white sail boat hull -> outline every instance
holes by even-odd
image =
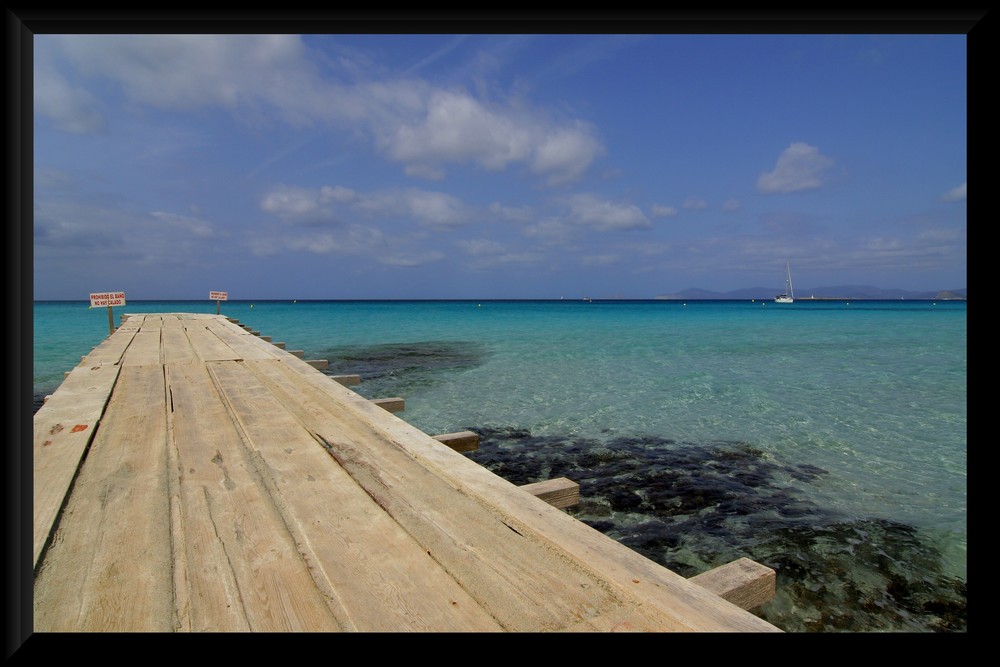
[[[776,303],[787,304],[794,303],[794,295],[792,285],[790,270],[790,261],[786,261],[786,289],[784,293],[775,297],[774,302]]]

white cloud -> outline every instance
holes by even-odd
[[[591,194],[577,194],[567,200],[570,208],[569,220],[577,224],[584,225],[600,231],[643,229],[651,228],[652,224],[639,208],[630,204],[623,204],[602,200]]]
[[[553,217],[548,217],[526,226],[523,232],[525,236],[542,240],[547,242],[560,243],[565,241],[571,236],[572,228],[566,221]]]
[[[590,126],[578,121],[571,127],[561,128],[546,132],[535,152],[531,167],[533,172],[546,176],[549,185],[559,185],[578,180],[590,165],[594,159],[603,153],[603,147],[594,136]]]
[[[288,249],[305,251],[317,254],[329,254],[333,253],[350,254],[372,254],[377,252],[385,246],[385,236],[379,229],[360,225],[351,225],[346,230],[335,233],[326,231],[309,234],[303,234],[291,237],[282,236],[282,245]]]
[[[466,224],[468,215],[462,202],[456,198],[445,193],[412,188],[363,193],[341,186],[325,186],[314,188],[281,185],[274,188],[264,196],[261,202],[261,209],[286,221],[302,226],[325,224],[340,224],[353,214],[378,219],[400,218],[411,221],[432,230],[441,231],[455,228]]]
[[[196,218],[163,212],[156,211],[151,213],[154,218],[166,224],[178,229],[183,230],[198,238],[204,239],[216,237],[217,233],[211,224],[203,220]]]
[[[961,185],[954,188],[946,193],[942,196],[942,201],[964,201],[967,197],[967,183],[963,182]]]
[[[432,263],[439,261],[445,257],[444,252],[433,250],[420,253],[387,255],[378,257],[379,262],[390,266],[403,267],[417,267]]]
[[[46,47],[55,43],[83,75],[107,78],[119,84],[127,99],[133,102],[166,109],[193,109],[208,106],[220,106],[231,109],[265,104],[282,112],[286,121],[301,122],[308,120],[302,107],[304,93],[310,90],[317,71],[306,58],[306,50],[300,38],[293,35],[180,35],[75,35],[51,37],[40,43]]]
[[[502,219],[518,222],[530,222],[534,217],[534,212],[531,207],[527,206],[515,207],[501,205],[499,202],[492,202],[488,207],[490,212],[498,216]]]
[[[675,207],[662,205],[658,204],[654,204],[651,209],[651,215],[658,218],[663,217],[673,217],[678,215],[678,211]]]
[[[466,240],[460,240],[455,243],[469,255],[499,255],[505,251],[505,247],[501,244],[495,241],[486,239],[470,239]]]
[[[80,132],[96,131],[103,123],[93,99],[80,85],[89,77],[116,83],[130,105],[176,110],[218,107],[230,110],[241,121],[259,127],[279,121],[296,126],[324,125],[368,133],[386,157],[401,164],[408,175],[437,181],[444,177],[447,164],[472,164],[488,170],[502,170],[521,163],[551,186],[578,180],[604,149],[592,126],[579,120],[554,121],[520,103],[486,100],[461,89],[443,89],[419,80],[379,80],[346,83],[333,78],[347,68],[330,66],[321,72],[317,59],[298,35],[100,35],[41,36],[35,40],[47,63],[62,60],[63,72],[75,68],[81,83],[73,87],[52,66],[36,70],[36,110],[52,119],[62,130]]]
[[[512,106],[490,105],[460,90],[428,90],[424,111],[395,115],[388,124],[376,123],[372,127],[379,138],[379,144],[394,160],[407,164],[407,174],[439,179],[443,176],[441,165],[448,163],[471,163],[492,171],[502,170],[515,163],[529,163],[532,172],[543,176],[551,186],[576,181],[604,149],[596,138],[592,127],[580,121],[560,126]]]
[[[445,193],[425,191],[416,189],[409,189],[400,196],[405,200],[407,208],[411,215],[423,225],[432,229],[440,230],[462,226],[466,222],[462,203],[456,198]]]
[[[694,197],[689,197],[682,204],[683,208],[690,210],[702,210],[707,209],[708,205],[706,201],[702,199]]]
[[[341,220],[334,208],[335,204],[355,201],[356,195],[347,188],[325,186],[321,188],[308,188],[284,185],[278,185],[264,196],[260,204],[261,209],[278,217],[285,222],[298,226],[324,226],[341,224]]]
[[[434,181],[439,181],[444,180],[446,173],[444,169],[423,164],[410,164],[403,169],[406,175],[425,180]]]
[[[775,169],[761,174],[757,182],[757,189],[763,193],[786,193],[819,188],[825,183],[826,174],[834,163],[832,159],[820,154],[818,148],[802,142],[792,143],[779,157]]]
[[[438,90],[430,93],[423,116],[414,118],[400,126],[383,140],[392,157],[401,162],[475,162],[490,170],[500,170],[513,161],[526,159],[532,151],[532,133],[502,112],[492,110],[463,92]]]
[[[891,238],[882,238],[881,237],[871,239],[865,244],[864,249],[879,252],[889,252],[901,250],[904,246],[899,239]]]
[[[352,203],[358,199],[358,195],[354,190],[347,188],[339,186],[321,186],[320,193],[321,200],[325,202],[334,201],[340,203]]]
[[[104,119],[99,110],[97,102],[91,94],[80,88],[71,86],[64,78],[49,68],[41,67],[34,71],[34,113],[50,118],[57,129],[68,133],[81,134],[97,133],[105,129]]]
[[[959,230],[948,228],[941,228],[923,231],[916,237],[919,242],[929,244],[941,244],[950,243],[963,240],[964,234]]]
[[[495,241],[487,239],[469,239],[456,241],[456,245],[460,248],[472,259],[465,263],[467,267],[474,270],[479,270],[491,268],[501,265],[517,263],[522,264],[535,263],[545,259],[541,253],[528,251],[524,252],[509,252],[505,246]]]

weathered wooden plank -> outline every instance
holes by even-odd
[[[360,375],[332,375],[330,378],[345,386],[355,386],[360,384],[361,380]]]
[[[324,359],[317,359],[315,360],[305,360],[305,362],[314,368],[318,370],[326,370],[329,366],[329,361]]]
[[[161,332],[161,359],[164,364],[191,363],[199,359],[187,335],[183,319],[176,318],[163,319],[163,326]]]
[[[185,330],[201,361],[213,361],[242,359],[242,356],[225,343],[213,332],[209,330],[206,322],[194,322],[186,323]]]
[[[478,449],[479,435],[472,431],[461,431],[452,433],[433,435],[434,439],[445,444],[454,450],[460,452],[464,452],[473,451]]]
[[[121,365],[126,366],[134,366],[157,365],[161,364],[161,353],[160,349],[161,327],[154,326],[147,329],[145,322],[142,328],[135,334],[130,345],[123,355]],[[146,318],[146,322],[160,322],[156,318]]]
[[[83,359],[81,363],[90,366],[94,366],[102,364],[116,364],[120,363],[122,356],[131,343],[132,338],[138,330],[144,317],[133,317],[116,330],[116,334],[104,339],[87,355]]]
[[[214,320],[206,324],[207,329],[215,335],[243,359],[271,359],[278,358],[280,352],[272,346],[266,344],[258,338],[222,320]]]
[[[600,533],[562,511],[547,504],[430,437],[404,421],[391,415],[356,394],[323,376],[316,378],[305,376],[306,381],[340,398],[345,412],[354,413],[360,422],[368,425],[426,467],[440,475],[456,488],[488,505],[514,530],[523,535],[531,535],[565,557],[602,573],[605,583],[621,594],[630,596],[647,610],[651,618],[659,619],[659,631],[707,631],[780,632],[778,628]]]
[[[506,631],[559,631],[588,617],[601,615],[623,604],[589,568],[577,561],[565,558],[543,542],[521,533],[475,498],[462,493],[426,467],[414,464],[412,457],[356,419],[346,415],[341,404],[322,392],[310,392],[301,380],[308,377],[307,373],[293,379],[286,364],[247,363],[252,369],[275,383],[272,390],[300,422],[316,432],[328,448],[330,454],[375,501],[444,568]],[[321,382],[349,391],[321,375]],[[441,449],[441,444],[423,435]]]
[[[177,469],[182,471],[175,494],[175,598],[179,601],[178,624],[182,629],[193,631],[327,631],[341,629],[346,621],[339,620],[317,588],[293,536],[261,479],[254,461],[204,365],[200,364],[167,365],[167,381],[173,409],[169,418]]]
[[[169,574],[171,567],[170,513],[167,491],[166,419],[162,368],[155,366],[130,366],[121,368],[117,386],[69,498],[61,520],[34,582],[34,630],[42,632],[77,631],[170,631],[174,628],[172,590]]]
[[[657,618],[655,614],[651,615],[647,608],[637,603],[626,604],[605,614],[585,619],[566,628],[566,632],[634,633],[641,632],[662,632],[664,628]]]
[[[579,504],[580,497],[579,484],[564,477],[560,477],[533,483],[521,485],[520,488],[543,500],[550,505],[562,509]]]
[[[139,328],[140,332],[145,331],[147,332],[157,330],[162,328],[163,317],[170,317],[169,314],[147,314],[144,318]]]
[[[33,476],[33,564],[37,567],[42,550],[49,537],[59,511],[64,502],[87,447],[90,443],[120,371],[120,365],[77,366],[34,415]]]
[[[303,426],[299,407],[315,400],[308,390],[300,394],[298,383],[306,374],[280,361],[248,361],[242,364],[214,364],[209,367],[247,441],[254,447],[273,492],[282,499],[282,510],[318,581],[322,580],[329,595],[343,606],[353,629],[364,631],[498,630],[499,626],[413,537],[388,515],[375,497],[363,490]],[[290,404],[286,395],[276,397],[273,392],[279,383],[295,395]]]
[[[690,578],[689,581],[697,584],[744,609],[752,609],[772,600],[776,592],[776,572],[770,568],[744,557]]]

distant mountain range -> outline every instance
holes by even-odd
[[[885,289],[864,285],[846,285],[805,289],[795,289],[796,299],[807,300],[811,298],[822,299],[853,299],[857,300],[870,299],[892,300],[907,299],[954,299],[963,300],[967,299],[967,288],[931,292],[911,291],[896,289]],[[779,288],[752,287],[728,292],[717,292],[696,288],[687,289],[675,294],[656,295],[655,299],[688,299],[693,300],[726,299],[738,300],[747,299],[771,299],[783,290]]]

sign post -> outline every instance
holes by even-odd
[[[210,300],[215,300],[217,304],[217,315],[220,314],[221,306],[221,301],[228,300],[228,293],[219,291],[210,291]]]
[[[106,306],[108,310],[109,332],[109,336],[113,334],[115,330],[112,310],[113,306],[123,306],[126,304],[124,292],[107,292],[103,293],[90,293],[90,308]]]

